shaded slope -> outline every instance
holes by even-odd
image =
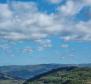
[[[10,76],[6,74],[0,73],[0,80],[10,80],[15,79]]]
[[[33,65],[19,66],[4,66],[0,67],[0,73],[6,74],[10,76],[15,79],[20,79],[25,80],[36,76],[37,75],[47,72],[53,69],[57,69],[55,68],[66,66],[66,65],[52,64],[42,64],[38,65]]]

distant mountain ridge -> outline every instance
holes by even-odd
[[[52,69],[60,67],[63,67],[65,65],[51,64],[41,64],[39,65],[33,65],[19,66],[4,66],[0,67],[0,73],[1,73],[11,76],[12,78],[19,79],[28,79],[32,77],[42,73],[47,72]]]

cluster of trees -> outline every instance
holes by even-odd
[[[46,75],[39,78],[35,80],[30,81],[32,80],[30,80],[27,84],[91,84],[91,68],[86,68],[88,67],[82,68],[81,68],[75,67],[77,68],[72,68],[70,69],[66,68],[58,70],[54,72],[47,74]]]

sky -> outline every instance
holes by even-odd
[[[91,63],[91,0],[0,0],[0,66],[5,65],[22,65],[41,64],[47,64],[51,63],[64,64],[74,64],[87,63]]]

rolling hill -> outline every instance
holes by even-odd
[[[24,84],[91,84],[91,68],[85,67],[67,67],[63,68],[55,69],[47,73],[43,74],[40,75],[31,79],[27,80]]]
[[[14,79],[19,79],[26,80],[30,78],[35,77],[35,76],[49,71],[53,69],[57,69],[56,68],[67,66],[66,65],[52,64],[41,64],[39,65],[33,65],[19,66],[4,66],[0,67],[0,73],[4,74],[13,78]]]
[[[0,84],[21,84],[25,81],[26,83],[26,80],[30,79],[34,81],[42,77],[43,76],[47,75],[45,74],[56,73],[59,69],[61,73],[62,70],[65,74],[66,72],[69,73],[68,71],[68,67],[70,69],[71,68],[78,67],[79,68],[83,68],[88,69],[86,68],[91,68],[91,64],[81,64],[77,65],[67,64],[41,64],[39,65],[32,65],[18,66],[1,66],[0,69]],[[34,82],[33,84],[35,84]],[[72,67],[73,66],[75,67]]]

